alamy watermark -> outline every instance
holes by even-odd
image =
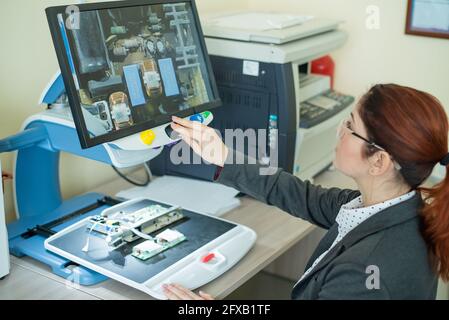
[[[365,21],[365,25],[368,30],[379,30],[380,28],[380,10],[379,6],[374,5],[370,5],[366,7],[366,12],[367,16]]]
[[[71,5],[66,7],[65,14],[66,12],[67,17],[65,21],[65,25],[68,30],[76,30],[80,29],[80,12],[78,6],[74,5]]]
[[[72,273],[66,278],[65,283],[65,287],[70,290],[74,289],[79,290],[80,288],[80,275],[79,273],[72,270]]]
[[[259,171],[260,175],[270,175],[275,174],[278,168],[279,144],[278,129],[248,129],[244,131],[241,129],[224,129],[224,140],[220,131],[210,128],[206,128],[205,130],[193,130],[193,138],[200,147],[200,154],[194,152],[188,144],[180,143],[173,146],[170,151],[170,160],[174,165],[185,164],[192,164],[211,163],[204,159],[221,159],[226,164],[260,164]],[[216,142],[217,137],[222,140],[227,147],[229,152],[225,160],[221,143],[213,143],[214,138]]]
[[[368,290],[376,290],[380,289],[380,270],[378,266],[374,265],[368,265],[364,273],[369,274],[365,282],[365,285]]]

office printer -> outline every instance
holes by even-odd
[[[278,131],[277,141],[278,147],[278,166],[303,179],[310,179],[328,167],[332,161],[336,139],[336,130],[339,123],[349,114],[354,98],[332,90],[329,76],[311,74],[311,61],[328,54],[343,45],[347,38],[346,32],[338,30],[339,21],[309,17],[298,22],[291,22],[273,24],[268,14],[240,12],[232,15],[217,17],[203,17],[202,26],[216,81],[223,106],[215,110],[215,120],[210,126],[220,130],[224,138],[224,129],[268,129],[274,125]],[[165,148],[161,156],[151,161],[152,172],[158,175],[170,174],[186,176],[203,179],[212,179],[215,167],[203,164],[193,165],[173,164],[169,157],[171,148]],[[273,15],[275,21],[279,22],[282,17]],[[271,27],[262,24],[268,21]]]

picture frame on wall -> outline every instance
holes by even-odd
[[[438,38],[449,39],[449,0],[408,0],[407,16],[406,23],[406,34],[431,37]]]

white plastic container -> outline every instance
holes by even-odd
[[[3,187],[1,182],[0,185],[0,279],[4,278],[5,276],[9,274],[10,270],[10,265],[8,245],[8,239],[6,227],[5,216],[4,204],[3,195]],[[0,163],[0,173],[1,171],[1,161]]]

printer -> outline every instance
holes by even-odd
[[[222,16],[202,17],[202,26],[219,93],[224,106],[214,110],[214,121],[210,126],[220,130],[224,138],[224,129],[268,129],[274,120],[277,127],[278,166],[302,179],[311,179],[331,165],[335,146],[337,125],[349,114],[354,98],[331,89],[330,77],[311,73],[311,61],[326,55],[342,46],[347,38],[347,34],[338,28],[340,21],[310,17],[297,17],[289,15],[243,12]],[[151,168],[154,174],[161,175],[167,174],[209,179],[213,177],[214,167],[206,164],[187,165],[170,163],[170,148],[166,147],[161,156],[151,161]]]

